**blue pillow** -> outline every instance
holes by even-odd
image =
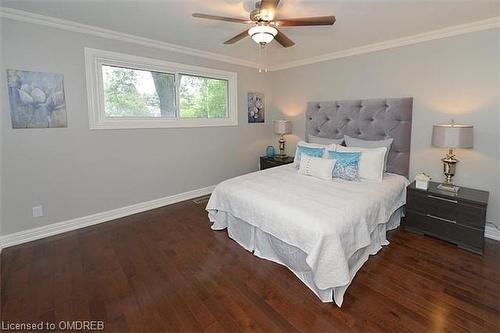
[[[322,157],[324,153],[325,148],[313,147],[309,147],[298,145],[297,147],[297,151],[295,165],[297,168],[300,164],[301,154],[305,154],[312,157]]]
[[[333,172],[333,178],[339,178],[350,181],[359,181],[358,168],[359,170],[359,161],[361,153],[359,152],[342,152],[328,151],[329,157],[336,160],[335,166]]]

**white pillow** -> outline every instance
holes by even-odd
[[[384,163],[384,172],[387,168],[387,162],[390,149],[393,142],[393,138],[391,138],[380,140],[367,140],[356,138],[351,137],[347,135],[344,135],[345,143],[347,147],[371,148],[386,147],[386,151]]]
[[[339,146],[336,151],[343,152],[361,152],[359,163],[359,177],[363,180],[376,181],[381,182],[383,178],[385,157],[387,149],[386,147],[372,148],[351,147],[347,147]]]
[[[323,157],[327,156],[326,152],[327,150],[334,151],[338,145],[334,144],[327,144],[329,145],[322,144],[308,143],[304,141],[300,141],[297,143],[297,147],[295,152],[294,163],[295,167],[299,168],[301,157],[299,154],[299,150],[298,148],[299,146],[311,148],[324,148]]]
[[[332,180],[333,176],[333,171],[335,164],[336,160],[323,158],[314,157],[304,154],[301,155],[299,170],[298,172],[305,175],[314,177],[325,180]]]

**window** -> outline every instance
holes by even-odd
[[[85,51],[90,129],[143,128],[230,126],[237,126],[237,77],[235,73],[174,63],[86,48]]]
[[[104,113],[106,118],[123,117],[175,117],[175,75],[173,74],[120,67],[106,65],[102,65],[102,72],[104,96]]]
[[[180,111],[179,113],[181,118],[225,118],[228,116],[227,103],[228,81],[225,80],[194,76],[181,74],[179,91],[180,101]]]

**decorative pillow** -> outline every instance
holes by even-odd
[[[386,139],[382,140],[366,140],[355,138],[345,135],[344,136],[345,142],[347,147],[375,148],[386,147],[387,150],[385,154],[384,161],[384,172],[387,167],[387,161],[390,149],[393,142],[393,138]]]
[[[336,161],[337,160],[317,157],[313,157],[305,154],[302,154],[298,173],[311,176],[321,179],[327,180],[331,180],[333,175],[333,171]]]
[[[333,171],[333,178],[339,178],[350,181],[359,181],[358,167],[359,167],[360,152],[346,152],[328,151],[328,156],[336,161]]]
[[[299,141],[296,149],[294,161],[294,165],[298,168],[300,164],[301,154],[304,153],[307,155],[315,157],[323,157],[325,152],[327,149],[334,150],[336,148],[332,145],[325,145],[319,144],[307,143],[304,141]]]
[[[332,139],[320,137],[312,135],[309,134],[307,139],[309,143],[321,144],[325,145],[329,145],[333,144],[340,145],[344,142],[344,139],[343,138],[339,139]]]
[[[362,180],[375,181],[381,182],[383,180],[384,166],[384,160],[387,147],[375,148],[346,147],[345,147],[339,146],[336,151],[339,152],[362,152],[359,161],[359,176]]]

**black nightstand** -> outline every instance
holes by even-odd
[[[275,156],[273,157],[261,156],[260,159],[260,170],[262,170],[282,165],[293,163],[294,159],[294,157],[288,156],[283,158]]]
[[[489,193],[485,191],[461,187],[457,194],[450,193],[437,189],[438,183],[430,181],[428,190],[423,190],[415,188],[415,181],[407,187],[406,218],[402,226],[417,233],[430,235],[456,244],[460,247],[482,255],[484,242],[484,234],[486,213]]]

